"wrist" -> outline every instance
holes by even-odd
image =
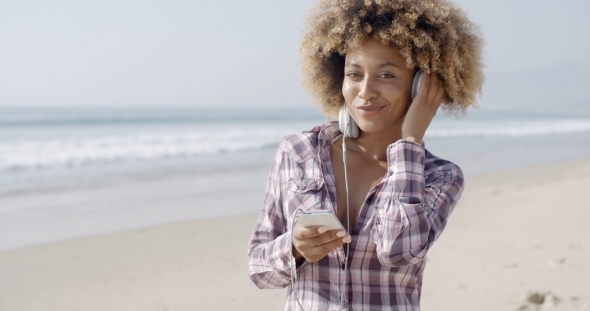
[[[417,136],[418,135],[414,135],[408,134],[410,135],[402,135],[402,139],[413,142],[418,144],[422,144],[422,138]]]

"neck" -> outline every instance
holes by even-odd
[[[401,127],[398,129],[373,133],[361,132],[357,139],[351,139],[353,145],[351,149],[362,154],[365,157],[377,161],[382,161],[387,162],[387,147],[401,138]]]

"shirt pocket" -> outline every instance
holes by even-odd
[[[289,180],[288,195],[285,204],[288,208],[289,212],[292,213],[299,208],[305,211],[316,209],[326,209],[323,205],[323,196],[324,182],[322,179],[314,178],[308,178],[296,179],[292,178]]]

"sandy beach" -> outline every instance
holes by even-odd
[[[590,310],[590,244],[588,240],[590,229],[586,222],[590,217],[590,206],[586,197],[590,180],[590,159],[586,159],[470,176],[463,196],[442,236],[428,254],[423,289],[422,310]],[[24,248],[0,253],[0,311],[35,310],[125,310],[282,310],[285,290],[259,290],[248,279],[246,248],[257,214],[193,221]],[[261,204],[249,197],[247,202],[232,198],[242,204]]]

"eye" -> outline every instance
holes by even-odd
[[[383,73],[379,75],[379,77],[387,79],[395,78],[396,77],[392,74],[388,73]]]
[[[350,78],[358,78],[363,76],[360,73],[356,72],[348,72],[347,74],[346,72],[346,76]]]

